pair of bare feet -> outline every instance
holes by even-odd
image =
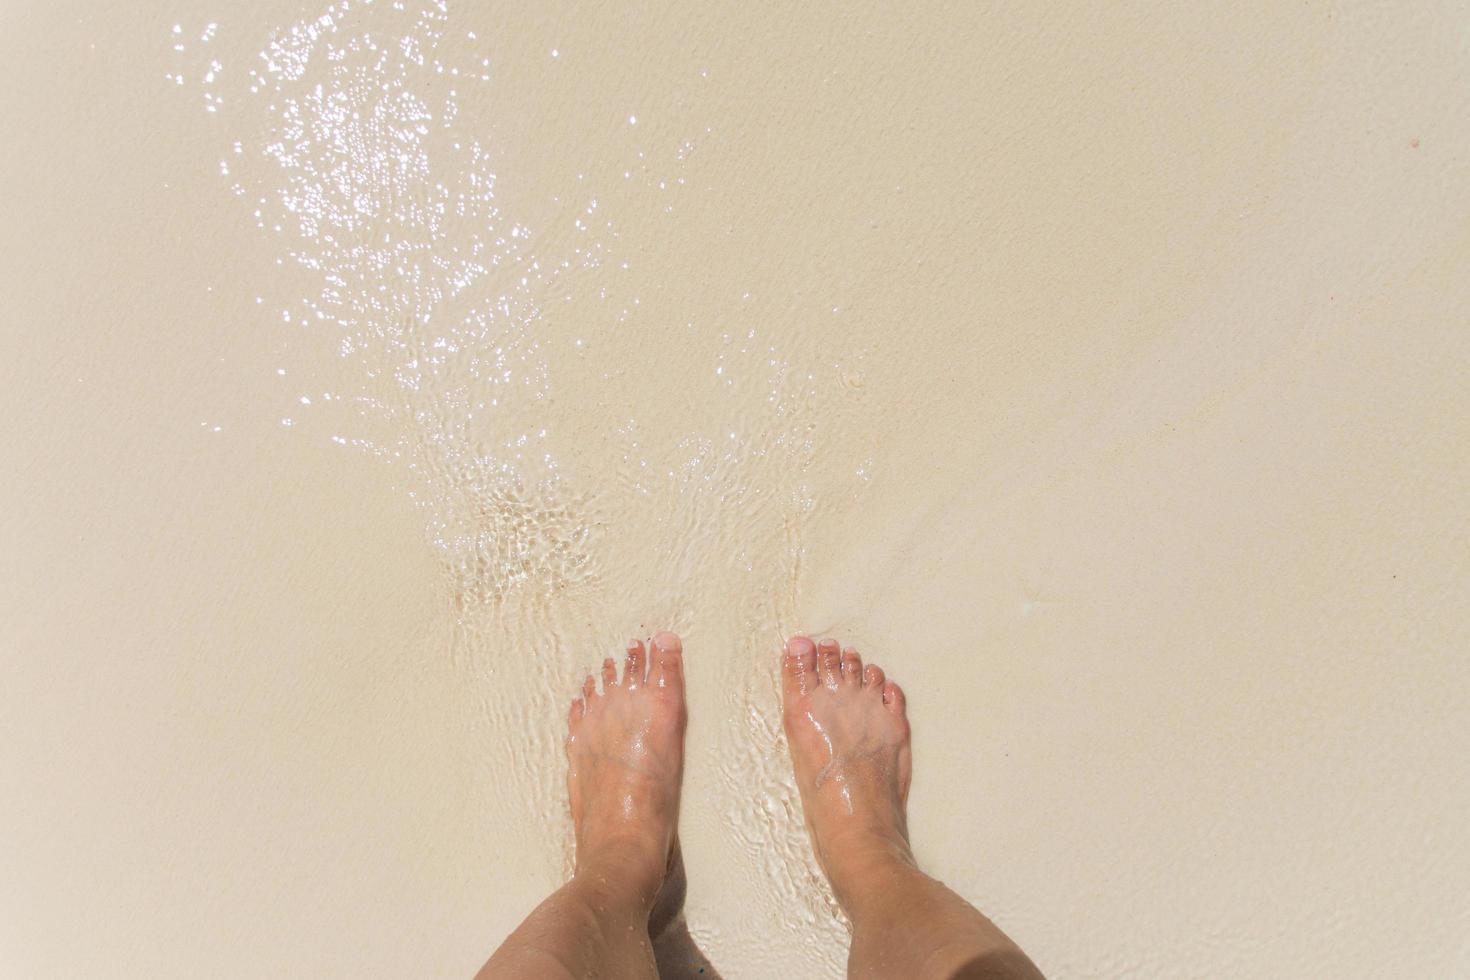
[[[910,862],[904,809],[910,782],[910,739],[903,692],[877,665],[864,666],[857,651],[798,635],[788,642],[782,665],[784,722],[808,828],[820,863],[843,906],[860,899],[863,866],[877,854]],[[568,780],[579,867],[614,866],[650,894],[657,892],[667,868],[677,860],[675,839],[683,761],[683,738],[686,716],[682,643],[676,634],[661,631],[647,644],[630,642],[620,678],[613,658],[603,661],[600,688],[590,674],[571,708],[566,746],[570,764]]]
[[[681,919],[684,879],[677,829],[687,713],[683,646],[678,635],[660,631],[648,643],[630,642],[621,669],[611,657],[601,667],[601,685],[589,674],[568,715],[568,786],[576,840],[576,871],[571,881],[541,905],[489,960],[481,976],[711,976],[714,971],[694,946]],[[796,636],[787,642],[781,666],[784,722],[808,830],[819,862],[854,928],[848,968],[851,976],[956,977],[1037,977],[1035,967],[989,920],[943,885],[919,871],[909,846],[905,810],[911,775],[910,733],[903,691],[880,670],[834,640]]]

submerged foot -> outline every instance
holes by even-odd
[[[910,735],[903,692],[875,665],[864,666],[856,650],[842,650],[836,640],[813,641],[802,635],[788,641],[782,667],[784,722],[808,829],[818,858],[840,903],[847,907],[874,868],[898,862],[913,865],[907,837],[905,806],[911,777]]]
[[[571,706],[566,750],[569,762],[568,787],[575,832],[577,877],[589,875],[606,884],[629,888],[630,896],[652,912],[657,897],[662,908],[670,903],[660,892],[678,854],[675,848],[686,719],[682,649],[679,636],[660,631],[648,647],[638,641],[629,644],[621,678],[613,658],[605,659],[601,673],[602,686],[589,674],[580,697]]]

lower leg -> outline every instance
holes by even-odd
[[[480,978],[571,977],[648,978],[657,976],[655,955],[662,957],[669,944],[661,941],[672,924],[682,923],[683,871],[676,836],[686,714],[681,643],[673,633],[658,633],[650,651],[642,642],[630,642],[621,679],[613,659],[603,661],[601,691],[590,674],[569,711],[567,743],[569,800],[576,840],[576,870],[573,879],[542,903],[491,957],[479,973]]]
[[[648,925],[653,898],[623,884],[622,868],[583,865],[568,883],[540,904],[503,943],[478,974],[478,980],[527,977],[580,978],[591,976],[615,978],[652,978],[657,976]]]
[[[1036,978],[1042,976],[1023,952],[990,920],[946,886],[921,872],[908,856],[885,855],[864,866],[850,866],[846,882],[844,908],[854,926],[847,973],[853,978],[907,977],[976,980],[983,978]]]

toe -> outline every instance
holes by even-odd
[[[651,664],[649,675],[649,683],[655,687],[676,689],[682,692],[683,678],[682,645],[679,637],[670,631],[659,631],[653,638]]]
[[[856,687],[861,687],[863,666],[861,658],[855,649],[848,648],[842,652],[841,663],[842,682],[846,685]]]
[[[631,690],[643,685],[646,675],[647,656],[643,642],[634,640],[629,643],[624,668],[623,685]]]
[[[876,665],[870,664],[864,670],[863,674],[864,684],[864,688],[880,692],[884,686],[886,678],[882,669]]]
[[[569,728],[574,734],[585,713],[585,703],[580,697],[572,700],[569,711],[568,720]]]
[[[617,673],[616,664],[613,658],[609,657],[603,661],[601,675],[603,692],[606,693],[611,689],[617,685]]]
[[[582,689],[582,697],[589,705],[598,694],[596,681],[593,676],[589,674],[585,679]]]
[[[822,683],[834,690],[841,684],[841,660],[840,647],[836,640],[824,639],[818,645],[817,653],[818,671]]]
[[[809,693],[816,686],[817,682],[815,646],[808,637],[797,635],[787,641],[782,672],[784,696],[788,698]]]
[[[897,716],[904,717],[906,704],[903,691],[895,682],[887,681],[883,688],[883,703],[888,710]]]

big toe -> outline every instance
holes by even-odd
[[[812,640],[806,636],[798,635],[788,639],[782,665],[783,696],[788,699],[809,693],[817,684],[816,647]]]
[[[682,692],[684,679],[681,638],[670,631],[659,631],[652,639],[652,662],[649,675],[649,685],[664,688],[672,688]]]

